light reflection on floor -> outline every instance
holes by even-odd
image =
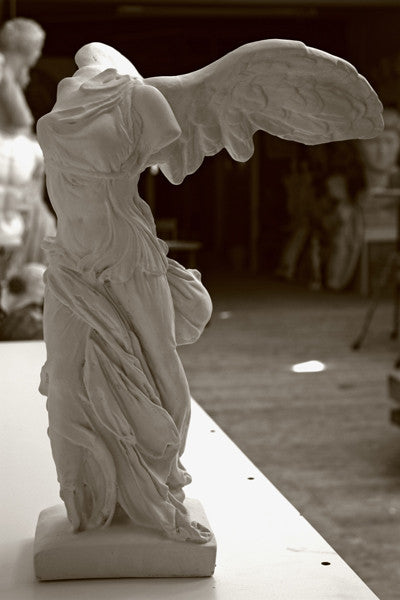
[[[304,362],[295,364],[291,368],[292,371],[296,373],[312,373],[324,371],[326,368],[325,364],[319,361],[315,360],[311,360]]]

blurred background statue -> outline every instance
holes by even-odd
[[[30,70],[40,58],[45,37],[43,29],[33,20],[22,18],[15,18],[4,23],[0,30],[0,48],[3,58],[3,72],[0,91],[0,103],[1,108],[0,119],[0,126],[2,131],[9,131],[14,134],[18,131],[30,134],[33,123],[33,118],[25,98],[23,91],[27,86],[30,80]]]
[[[357,145],[363,169],[365,185],[360,200],[366,227],[375,227],[380,226],[396,228],[396,207],[392,201],[385,200],[381,192],[392,188],[399,187],[399,167],[398,162],[400,147],[400,114],[395,108],[385,108],[383,115],[385,127],[383,131],[372,140],[358,140]]]
[[[347,288],[354,280],[360,264],[361,271],[365,271],[367,257],[366,245],[371,242],[394,242],[397,238],[397,199],[390,191],[400,187],[400,172],[398,162],[400,147],[400,114],[394,108],[385,108],[383,112],[384,128],[375,138],[343,142],[333,145],[328,149],[321,147],[303,150],[303,155],[293,161],[292,169],[285,179],[287,206],[290,222],[288,235],[276,274],[280,277],[289,280],[305,278],[313,290],[324,288],[338,291]]]
[[[10,271],[14,271],[27,263],[46,263],[45,254],[41,247],[44,237],[55,234],[55,219],[44,202],[44,182],[43,155],[32,131],[33,118],[23,92],[30,80],[30,70],[40,57],[46,34],[37,22],[23,18],[15,18],[4,23],[0,30],[0,270],[0,276],[3,280]]]
[[[43,277],[45,269],[44,265],[35,263],[27,263],[13,274],[12,270],[4,282],[1,293],[0,320],[0,341],[11,341],[43,338],[43,314],[44,284]]]
[[[353,279],[359,256],[363,231],[361,211],[357,203],[357,195],[363,184],[359,165],[354,163],[354,148],[351,141],[335,145],[335,152],[321,147],[306,149],[303,158],[295,160],[292,170],[285,179],[288,212],[290,221],[288,235],[276,274],[280,277],[289,280],[305,278],[312,290],[319,290],[325,288],[338,291],[347,287]]]
[[[356,143],[358,154],[362,169],[364,184],[357,201],[362,214],[363,233],[360,257],[359,280],[361,293],[366,296],[372,291],[382,290],[393,279],[388,270],[394,258],[393,249],[398,248],[399,230],[400,174],[399,164],[400,140],[400,113],[394,108],[386,108],[383,114],[385,128],[371,143],[364,143],[360,141]]]

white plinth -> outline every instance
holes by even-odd
[[[205,544],[176,541],[169,539],[160,533],[130,524],[128,519],[117,521],[109,527],[77,533],[73,533],[63,504],[44,509],[40,514],[35,535],[34,554],[35,575],[40,580],[54,580],[141,577],[203,577],[210,576],[214,573],[216,554],[216,545],[215,538]],[[191,519],[210,527],[200,502],[194,499],[186,499],[185,504]]]

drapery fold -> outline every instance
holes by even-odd
[[[67,266],[50,264],[46,277],[48,294],[68,312],[70,320],[80,322],[84,345],[79,408],[86,423],[85,427],[79,426],[76,419],[51,422],[49,433],[65,446],[76,446],[78,467],[74,481],[63,481],[62,469],[60,473],[61,493],[75,530],[107,525],[111,522],[117,504],[121,506],[130,519],[139,525],[162,529],[169,537],[203,542],[210,533],[188,521],[184,505],[182,487],[190,482],[190,477],[178,460],[186,433],[186,427],[180,431],[169,413],[164,407],[138,337],[129,316],[114,294],[112,283],[89,282],[81,273]],[[52,375],[51,359],[44,370],[50,384]],[[65,389],[58,389],[58,395],[65,394]]]

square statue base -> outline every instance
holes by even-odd
[[[170,540],[158,532],[135,526],[127,520],[114,522],[110,527],[76,533],[72,532],[63,503],[44,510],[40,513],[35,536],[34,553],[35,575],[40,580],[53,580],[143,577],[147,578],[168,577],[201,577],[210,576],[214,573],[216,554],[216,542],[214,536],[207,544],[200,544]],[[185,504],[191,520],[200,522],[209,528],[207,518],[200,502],[194,499],[186,499]]]

